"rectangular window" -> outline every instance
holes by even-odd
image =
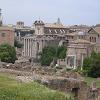
[[[1,36],[4,37],[5,37],[5,34],[7,33],[1,33]]]

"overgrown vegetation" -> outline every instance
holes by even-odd
[[[60,47],[45,47],[42,52],[41,54],[41,58],[40,59],[41,65],[49,66],[53,60],[56,64],[58,58],[59,59],[64,59],[66,56],[67,47],[63,46],[58,46]]]
[[[14,42],[14,46],[18,48],[20,48],[24,45],[22,44],[18,41],[15,39]]]
[[[66,57],[66,55],[67,47],[63,46],[59,46],[57,49],[57,58],[60,59],[65,59]]]
[[[100,53],[93,52],[90,57],[84,59],[83,66],[83,70],[86,75],[87,73],[87,76],[96,78],[99,77],[100,77]]]
[[[32,83],[20,83],[13,79],[15,78],[10,75],[6,74],[1,74],[0,72],[0,100],[73,100],[71,96],[69,95],[67,95],[63,93],[59,92],[49,89],[44,86],[34,82]]]
[[[49,66],[51,62],[52,62],[54,57],[55,57],[56,53],[56,51],[54,47],[45,47],[42,52],[41,54],[41,58],[40,59],[41,65],[44,65]]]
[[[14,63],[17,58],[16,57],[16,53],[15,48],[7,44],[3,44],[1,45],[0,46],[0,59],[2,62],[13,63]]]
[[[88,77],[84,77],[85,81],[86,83],[87,81],[88,86],[91,86],[93,82],[96,82],[96,87],[99,88],[100,88],[100,80],[95,79],[97,78]]]

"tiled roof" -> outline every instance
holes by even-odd
[[[46,23],[44,29],[44,33],[47,34],[66,34],[68,30],[69,29],[61,24],[55,23],[50,24],[52,23]]]
[[[68,28],[62,25],[63,24],[54,23],[47,23],[46,22],[45,27],[54,28]]]

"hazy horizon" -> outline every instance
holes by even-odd
[[[57,21],[58,16],[60,18],[62,23],[66,25],[73,25],[82,24],[91,25],[100,24],[100,0],[58,0],[60,1],[56,0],[23,0],[0,0],[0,7],[2,10],[3,16],[3,20],[4,24],[16,24],[17,21],[24,21],[25,23],[25,25],[32,25],[32,23],[36,20],[40,19],[47,23],[48,22],[52,23]]]

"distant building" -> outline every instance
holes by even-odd
[[[62,25],[60,21],[60,19],[57,19],[59,20],[55,23],[45,23],[41,20],[37,21],[34,22],[35,31],[35,35],[49,35],[47,34],[51,35],[55,35],[54,34],[58,35],[63,34],[67,34],[69,31],[69,29],[65,26]]]
[[[0,26],[0,45],[6,43],[7,44],[11,44],[9,45],[14,46],[14,29],[10,27],[6,26]]]
[[[11,44],[9,45],[14,46],[14,29],[13,28],[8,26],[4,26],[2,21],[1,8],[0,11],[0,45],[6,43],[7,44]]]
[[[28,36],[24,37],[24,48],[23,55],[27,57],[32,57],[37,58],[37,54],[41,51],[42,51],[42,50],[44,47],[50,45],[48,46],[52,45],[50,46],[55,46],[59,45],[59,44],[61,40],[63,41],[64,39],[64,42],[68,42],[65,36],[63,35],[66,35],[68,33],[69,29],[64,26],[59,22],[51,24],[43,24],[45,23],[41,20],[37,21],[34,22],[35,32],[33,36],[26,37]],[[74,36],[69,36],[72,37]]]
[[[100,52],[99,47],[100,44],[99,41],[100,40],[99,33],[94,31],[91,33],[92,29],[93,30],[95,29],[85,28],[80,29],[82,30],[77,30],[72,32],[72,30],[70,33],[70,28],[68,28],[61,23],[59,18],[58,21],[55,23],[45,23],[41,20],[37,21],[34,22],[34,26],[35,32],[33,35],[34,36],[27,36],[23,38],[24,43],[23,56],[26,57],[37,59],[38,58],[38,54],[41,52],[44,47],[49,46],[59,46],[63,45],[67,46],[67,50],[66,59],[60,60],[60,65],[63,65],[67,67],[68,68],[75,69],[80,66],[82,67],[84,58],[90,56],[93,50]]]
[[[90,27],[86,25],[73,25],[69,27],[70,29],[70,31],[74,32],[78,32],[82,31],[83,32],[87,32],[88,31]]]
[[[67,46],[68,50],[67,53],[67,57],[66,62],[68,63],[66,63],[69,68],[74,68],[75,69],[77,67],[82,67],[84,58],[89,57],[94,49],[95,48],[95,44],[88,41],[84,39],[77,39],[69,43],[68,48]]]
[[[89,37],[88,38],[89,41],[96,44],[95,49],[96,52],[100,52],[100,25],[98,25],[96,26],[91,28],[88,32]]]
[[[26,26],[25,27],[24,22],[20,21],[15,24],[17,25],[13,25],[13,27],[15,31],[15,38],[19,41],[20,41],[23,39],[21,38],[27,35],[33,35],[34,33],[34,28],[32,27]]]

